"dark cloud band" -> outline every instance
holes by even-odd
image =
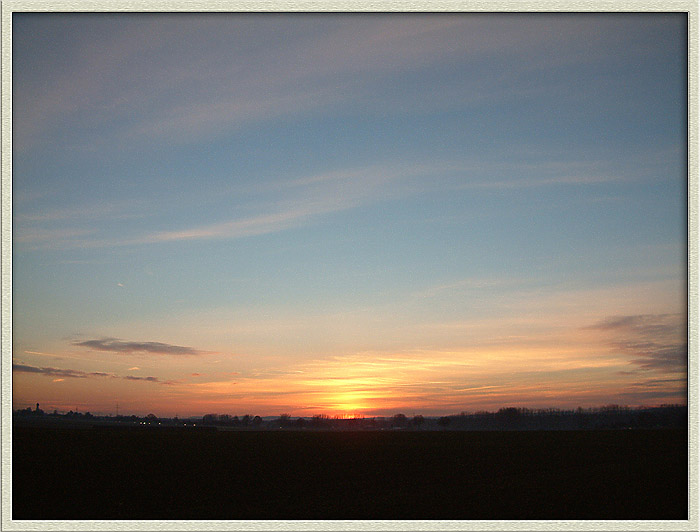
[[[70,378],[106,377],[114,377],[114,375],[101,372],[85,372],[67,369],[61,369],[49,367],[37,367],[20,364],[13,364],[13,371],[28,373],[34,373],[57,377]]]
[[[682,314],[649,314],[643,315],[610,316],[584,329],[595,330],[604,332],[608,338],[609,346],[630,356],[630,362],[644,369],[656,370],[681,371],[687,368],[687,317]]]
[[[120,353],[124,354],[141,353],[148,353],[166,355],[199,355],[207,352],[190,347],[173,345],[159,342],[144,342],[122,341],[117,339],[107,338],[105,339],[95,339],[78,342],[74,342],[73,345],[87,348],[99,351]]]
[[[15,372],[39,374],[53,377],[68,378],[118,378],[126,380],[143,381],[165,384],[172,384],[172,381],[162,381],[156,377],[151,376],[143,377],[129,375],[127,376],[121,376],[110,373],[100,372],[85,372],[77,370],[52,368],[53,367],[38,367],[21,364],[13,364],[13,371]]]

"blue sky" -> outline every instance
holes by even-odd
[[[624,404],[684,402],[686,294],[686,18],[680,14],[156,14],[13,14],[13,359],[16,365],[14,401],[109,411],[117,397],[135,411],[159,409],[161,413],[252,410],[259,414],[332,412],[383,413],[401,409],[444,414],[476,407]],[[112,375],[108,386],[99,378],[54,379],[48,369]],[[193,349],[190,355],[148,351],[149,342]],[[158,383],[119,379],[127,375],[156,378]],[[482,395],[469,391],[487,385],[500,391]],[[344,397],[331,394],[340,381]]]

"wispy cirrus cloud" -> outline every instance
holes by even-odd
[[[391,70],[416,68],[415,50],[406,49],[416,36],[422,36],[424,52],[420,62],[424,64],[455,51],[438,38],[456,22],[454,17],[397,21],[393,18],[367,18],[359,28],[348,18],[308,17],[284,20],[278,17],[247,15],[220,15],[215,18],[190,15],[187,20],[168,17],[145,19],[135,24],[129,22],[109,27],[94,19],[88,22],[102,34],[102,40],[86,49],[66,68],[52,70],[50,78],[35,79],[28,66],[26,76],[15,75],[18,86],[16,106],[24,119],[17,124],[16,149],[24,150],[46,129],[72,115],[87,123],[102,122],[106,116],[120,117],[125,124],[120,137],[138,142],[154,136],[180,142],[239,127],[243,124],[325,107],[347,100],[354,92],[342,90],[357,83],[359,73],[371,73],[370,80],[391,66]],[[239,50],[235,55],[199,45],[202,33]],[[250,46],[269,30],[285,36],[284,46]],[[79,21],[68,19],[64,31],[76,35],[84,33],[85,26]],[[144,65],[143,50],[149,50],[150,61]],[[172,84],[178,85],[177,100],[173,98]],[[133,76],[134,72],[143,72],[146,67],[149,75]],[[306,52],[310,43],[316,51],[313,55]]]
[[[588,185],[604,183],[619,180],[619,176],[607,175],[561,175],[551,177],[485,181],[471,182],[462,186],[461,188],[486,189],[496,189],[500,190],[541,187],[561,185]]]
[[[232,239],[281,231],[306,224],[323,215],[350,209],[365,203],[385,200],[388,196],[403,193],[403,188],[395,181],[410,174],[407,169],[394,167],[390,165],[380,165],[370,167],[320,174],[288,182],[282,182],[277,185],[286,198],[262,207],[263,214],[180,230],[155,232],[130,242],[134,244],[147,244],[183,240],[214,239]],[[290,187],[295,189],[295,193],[287,199]],[[398,188],[387,187],[390,182]]]
[[[162,230],[149,230],[146,224],[142,233],[118,238],[111,238],[92,229],[46,227],[60,217],[72,220],[82,209],[67,209],[51,213],[44,218],[39,215],[31,215],[32,225],[20,224],[13,240],[29,248],[74,249],[109,248],[158,244],[187,241],[236,239],[279,232],[319,222],[323,216],[402,197],[428,193],[436,186],[449,186],[457,193],[465,190],[496,189],[502,190],[563,185],[589,185],[621,179],[620,175],[605,162],[553,161],[541,165],[506,163],[496,161],[478,162],[466,161],[434,161],[428,164],[419,162],[389,161],[357,167],[342,168],[288,179],[280,178],[223,192],[249,198],[240,210],[254,213],[213,222]],[[142,205],[138,200],[135,205],[122,203],[111,205],[109,219]],[[510,175],[516,169],[526,175],[516,178],[484,177]],[[574,166],[577,174],[563,175]],[[20,221],[24,219],[21,213],[15,217]],[[95,213],[94,209],[86,207],[88,213]]]
[[[52,76],[41,83],[30,74],[16,76],[20,94],[27,93],[15,103],[25,120],[18,124],[16,147],[21,150],[35,141],[39,133],[71,115],[89,123],[103,121],[107,115],[121,117],[125,123],[120,137],[136,141],[155,136],[180,142],[235,128],[246,122],[264,120],[343,102],[352,92],[338,89],[339,76],[346,87],[357,81],[357,74],[367,70],[375,74],[386,69],[386,59],[401,70],[415,66],[415,56],[404,49],[415,35],[438,35],[454,23],[453,19],[414,20],[397,24],[391,19],[367,19],[362,32],[378,44],[372,47],[365,39],[358,39],[357,28],[347,20],[309,17],[283,20],[277,17],[258,17],[250,15],[189,16],[187,20],[170,17],[103,27],[93,19],[91,27],[100,27],[104,39],[94,44],[66,69],[55,69]],[[237,54],[223,53],[198,45],[203,32],[240,50]],[[251,46],[267,30],[285,35],[285,46]],[[438,40],[421,62],[427,63],[451,49]],[[64,31],[80,35],[81,22],[69,19]],[[304,52],[310,41],[316,41],[317,53],[311,55]],[[330,23],[320,32],[313,32],[313,22]],[[144,49],[150,50],[151,60],[145,65],[142,59]],[[171,87],[174,82],[180,89],[174,102]],[[149,75],[133,77],[133,72],[142,72],[147,66]],[[97,79],[93,74],[98,68],[101,74]],[[378,45],[383,52],[377,57]]]
[[[440,169],[444,164],[434,168],[386,163],[363,167],[335,170],[289,180],[275,180],[272,184],[262,185],[246,192],[254,194],[267,193],[267,201],[252,201],[246,204],[245,210],[254,209],[258,214],[227,219],[218,222],[167,230],[149,231],[131,237],[114,239],[92,236],[93,230],[59,230],[35,228],[18,237],[17,241],[49,248],[103,248],[146,245],[171,242],[222,239],[235,239],[278,232],[312,223],[324,215],[347,210],[369,203],[378,202],[409,193],[413,190],[412,178]]]
[[[122,223],[125,219],[144,218],[153,213],[153,207],[138,197],[127,201],[89,203],[51,209],[37,207],[29,208],[16,201],[13,212],[13,243],[21,245],[22,249],[68,248],[79,247],[86,243],[95,242],[101,237],[95,222]],[[77,260],[72,263],[83,263]]]
[[[113,338],[105,338],[101,339],[94,339],[77,342],[73,342],[73,345],[103,352],[112,352],[122,354],[139,354],[146,353],[162,355],[174,355],[178,356],[207,354],[211,352],[196,349],[188,346],[181,346],[158,342],[147,342],[125,341]]]
[[[643,369],[674,371],[684,371],[687,367],[687,318],[684,314],[663,314],[625,315],[607,317],[583,329],[596,330],[602,332],[609,347],[622,352],[629,357],[630,363],[638,366]]]
[[[88,229],[62,228],[42,228],[20,229],[16,228],[13,234],[13,240],[15,243],[34,244],[45,242],[53,242],[57,240],[65,241],[79,238],[83,238],[96,232]]]
[[[44,357],[56,358],[60,360],[68,358],[73,359],[80,360],[84,360],[84,357],[73,356],[66,354],[58,354],[42,352],[29,350],[24,350],[24,354],[25,353],[32,355],[38,355]]]
[[[644,315],[634,315],[612,316],[607,317],[592,325],[585,328],[589,329],[627,331],[643,336],[656,335],[665,335],[678,332],[681,325],[683,325],[680,320],[682,316],[679,314],[646,314]]]
[[[125,243],[126,244],[148,244],[186,240],[219,239],[233,239],[281,231],[303,224],[310,217],[329,211],[329,207],[319,206],[293,209],[264,215],[228,221],[186,229],[179,230],[155,232],[145,236]]]
[[[112,23],[106,19],[65,17],[58,29],[71,36],[68,58],[40,76],[31,62],[14,75],[17,115],[15,148],[23,152],[41,139],[44,132],[73,117],[101,141],[141,142],[145,137],[188,143],[251,123],[307,112],[316,112],[364,101],[384,110],[411,104],[418,107],[447,107],[465,99],[502,97],[503,93],[528,90],[519,77],[523,72],[606,59],[629,36],[648,30],[639,24],[603,18],[591,19],[559,17],[554,25],[549,17],[488,17],[471,14],[431,14],[328,16],[257,16],[253,14],[220,14],[213,18],[189,14],[186,19],[164,15]],[[489,68],[468,80],[458,79],[447,86],[431,83],[431,99],[411,92],[409,84],[383,98],[375,88],[391,75],[410,74],[433,65],[454,67],[497,62],[509,68]],[[32,26],[32,20],[20,17],[16,22],[16,39],[51,42]],[[100,128],[104,122],[124,124],[117,134],[111,137]],[[222,46],[213,47],[200,38],[203,34]],[[100,41],[85,41],[92,32],[101,35]],[[270,42],[266,35],[279,35],[283,41]],[[551,83],[550,76],[541,76],[540,84]],[[632,47],[636,53],[645,53],[644,47]]]
[[[118,220],[145,217],[149,207],[152,211],[153,206],[143,199],[133,198],[129,200],[83,204],[78,206],[73,206],[24,212],[13,212],[13,222],[19,223],[80,221],[86,219],[95,220],[114,219]]]

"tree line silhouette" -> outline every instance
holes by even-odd
[[[402,413],[386,417],[381,416],[345,418],[320,414],[309,417],[294,417],[287,413],[264,419],[257,415],[206,414],[200,418],[160,418],[152,413],[142,417],[134,415],[102,416],[78,412],[58,413],[55,409],[52,414],[47,414],[37,406],[33,409],[29,407],[14,411],[16,419],[51,420],[69,420],[77,422],[89,421],[98,424],[110,424],[173,427],[207,427],[228,430],[458,430],[474,431],[487,430],[563,430],[659,428],[687,428],[688,413],[686,405],[663,405],[655,407],[632,407],[612,405],[596,408],[579,408],[570,410],[505,407],[493,412],[486,411],[464,412],[454,415],[435,417],[416,415],[409,417]]]

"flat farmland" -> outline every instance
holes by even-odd
[[[98,429],[15,426],[13,430],[13,519],[155,519],[276,520],[299,519],[448,519],[452,520],[557,519],[687,519],[687,431],[681,430],[539,431],[510,432],[400,431],[328,432],[300,431],[231,431]]]

